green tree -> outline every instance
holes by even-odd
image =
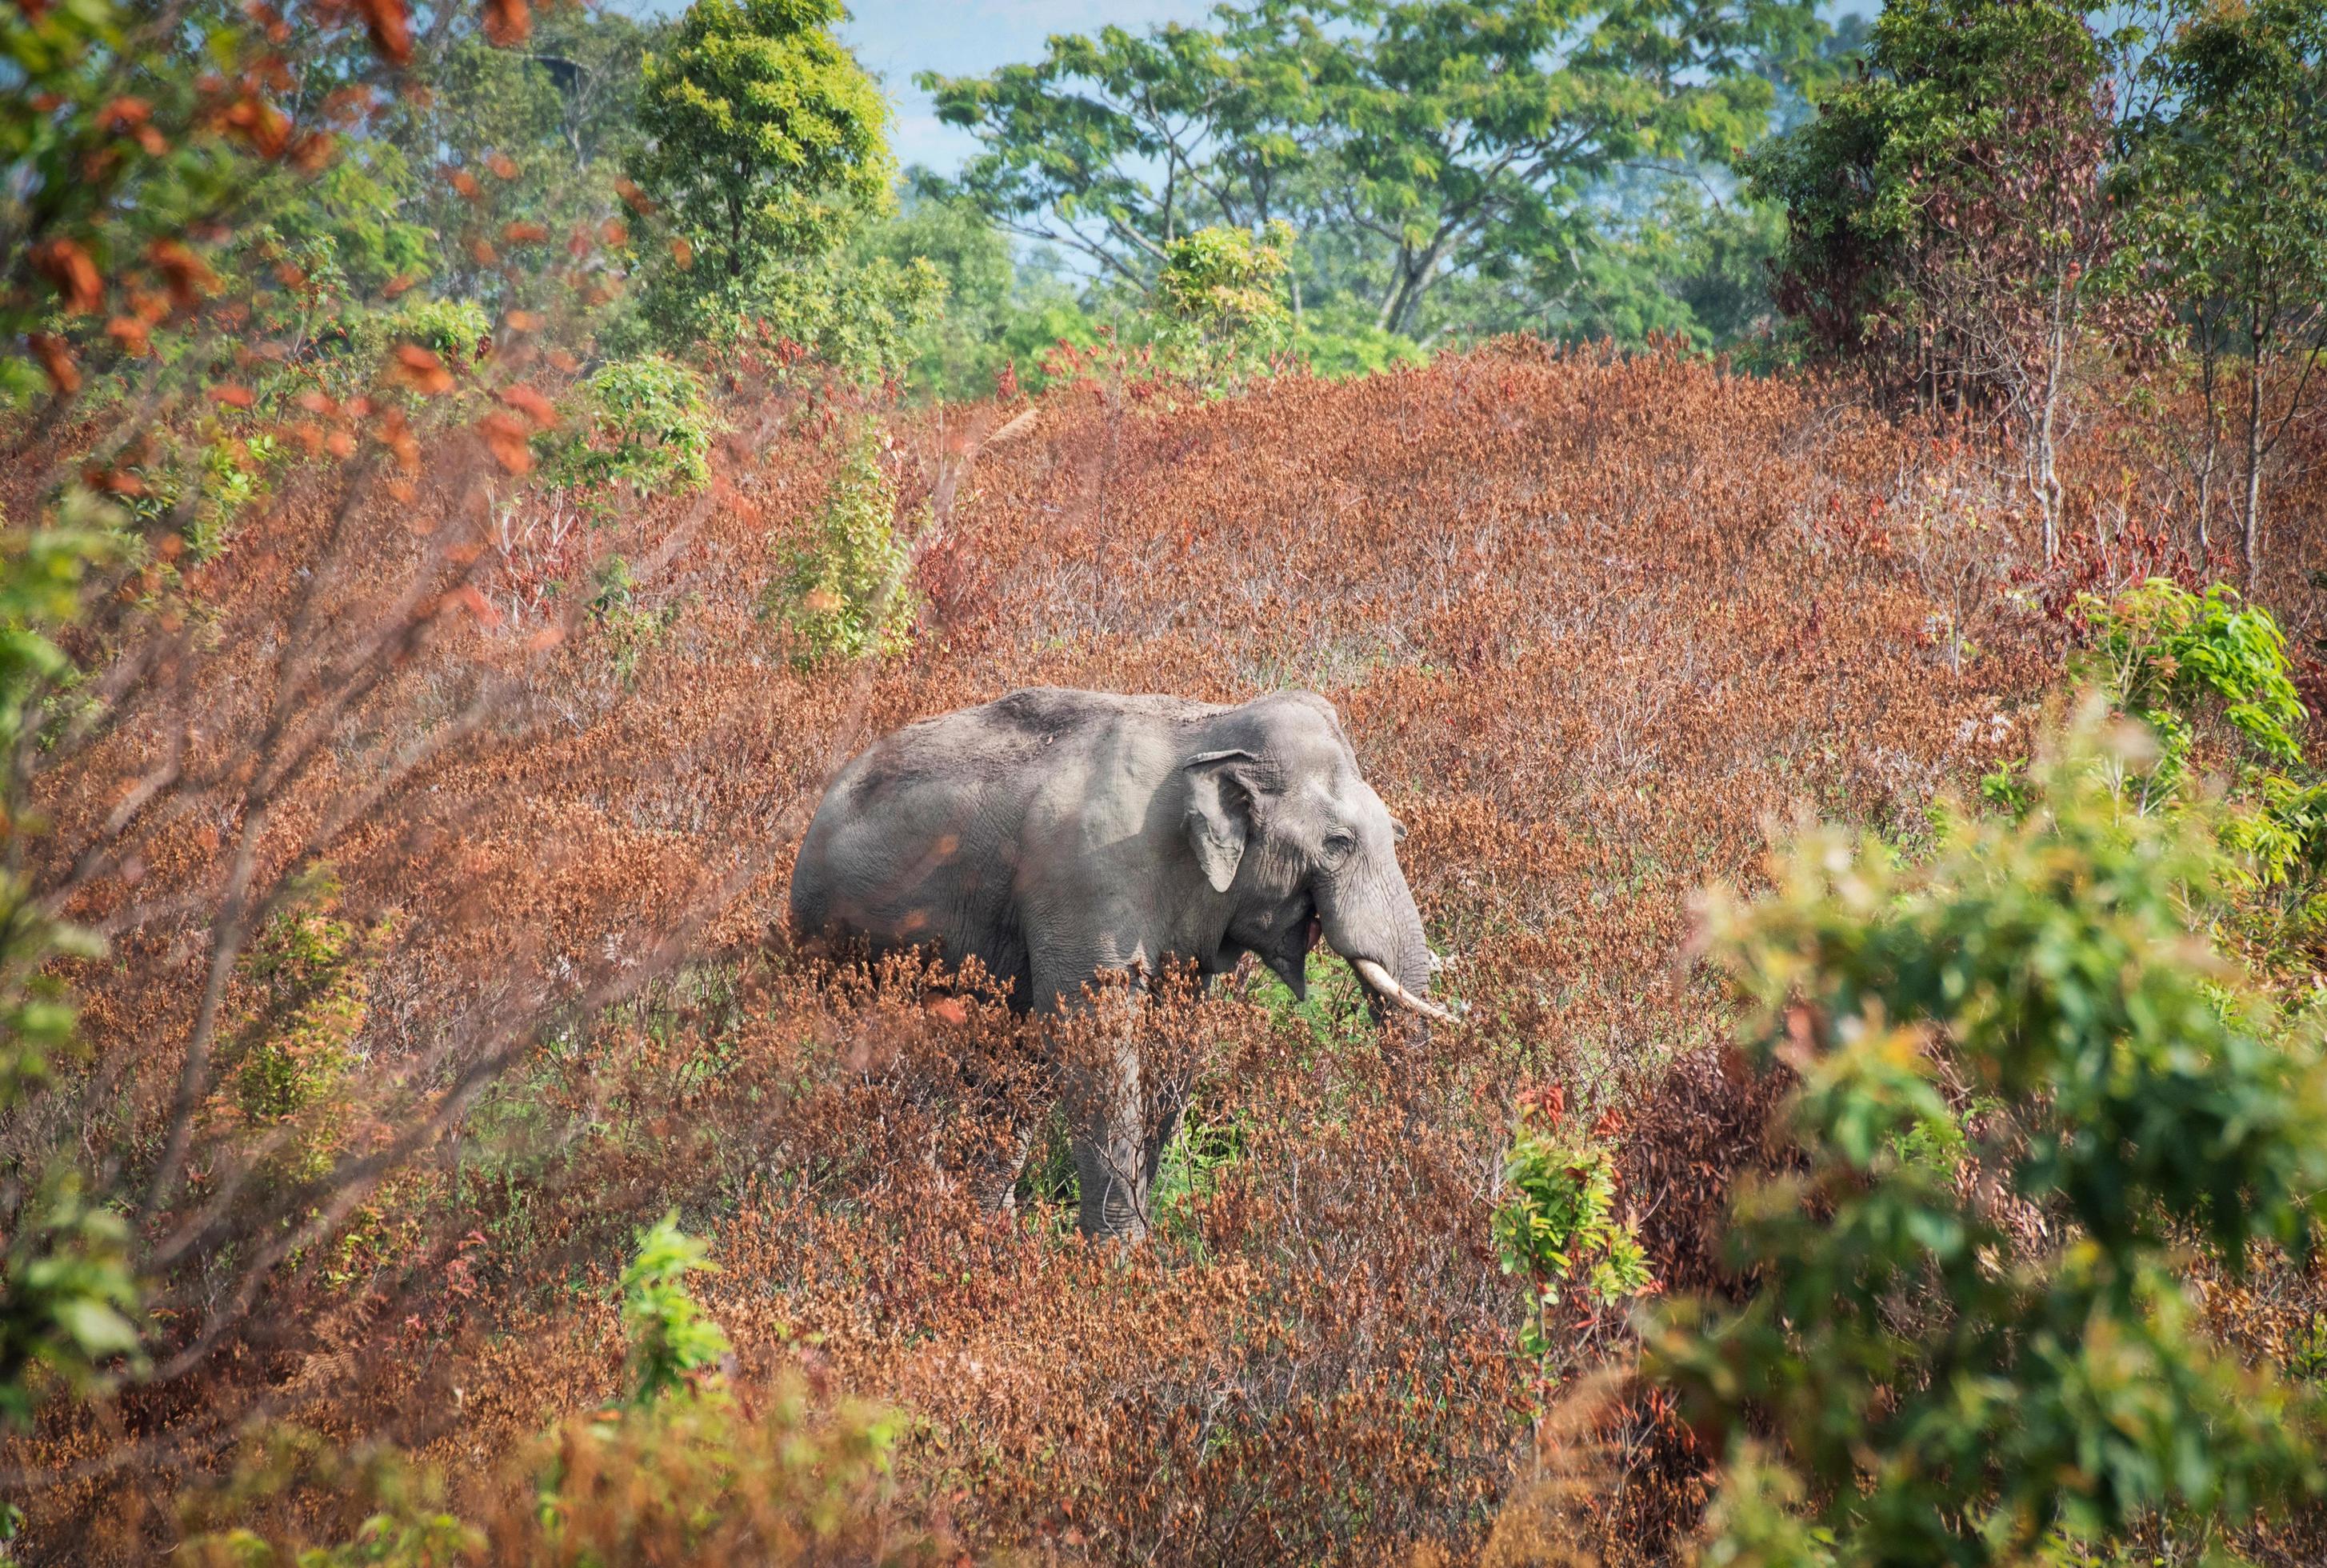
[[[1243,229],[1218,226],[1201,229],[1170,244],[1151,295],[1160,319],[1159,337],[1170,364],[1208,383],[1232,380],[1260,368],[1287,345],[1293,325],[1290,312],[1278,289],[1286,270],[1292,231],[1282,220],[1273,220],[1260,240]]]
[[[1034,391],[1043,384],[1042,361],[1058,341],[1088,347],[1097,341],[1097,327],[1070,283],[1059,275],[1055,254],[1041,250],[1023,257],[1014,256],[1010,238],[975,204],[952,194],[925,171],[909,171],[897,215],[863,227],[850,246],[848,266],[883,263],[901,271],[920,261],[933,266],[944,282],[943,306],[917,322],[903,336],[903,357],[909,381],[919,393],[956,401],[985,397],[1007,382]]]
[[[1567,237],[1537,251],[1520,266],[1487,268],[1446,281],[1422,313],[1425,341],[1474,341],[1505,332],[1530,331],[1547,340],[1573,342],[1605,341],[1635,347],[1655,336],[1686,340],[1700,347],[1726,348],[1750,337],[1771,317],[1767,266],[1780,238],[1781,224],[1775,211],[1732,193],[1719,197],[1711,181],[1652,172],[1603,182],[1569,223]]]
[[[1742,1043],[1799,1078],[1783,1115],[1800,1165],[1745,1181],[1735,1202],[1731,1251],[1762,1283],[1743,1307],[1677,1302],[1657,1323],[1649,1365],[1683,1390],[1700,1431],[1723,1435],[1727,1463],[1713,1560],[1917,1564],[2028,1562],[2051,1535],[2101,1544],[2154,1511],[2181,1511],[2232,1519],[2321,1489],[2319,1398],[2216,1349],[2202,1333],[2183,1265],[2191,1254],[2236,1276],[2261,1246],[2310,1247],[2327,1182],[2327,1069],[2313,1030],[2287,1025],[2242,972],[2192,932],[2224,891],[2204,812],[2132,812],[2116,785],[2147,746],[2103,738],[2089,721],[2035,770],[2030,811],[2011,819],[1942,816],[1939,853],[1913,866],[1877,842],[1813,832],[1774,864],[1775,891],[1758,902],[1709,901],[1704,948],[1743,998]],[[1805,1498],[1817,1530],[1790,1530],[1786,1499]],[[1747,1440],[1748,1412],[1774,1449]]]
[[[2089,332],[2136,308],[2107,285],[2122,236],[2107,183],[2114,128],[2112,61],[2078,4],[2051,0],[1893,0],[1874,22],[1865,73],[1823,99],[1815,118],[1762,146],[1744,163],[1753,195],[1785,209],[1788,234],[1776,267],[1776,300],[1818,350],[1869,366],[1897,392],[1932,405],[1983,407],[2013,427],[2050,556],[2056,546],[2062,492],[2055,464],[2060,414],[2074,358]]]
[[[2265,474],[2300,411],[2327,350],[2327,13],[2309,0],[2257,0],[2250,5],[2199,7],[2149,61],[2154,107],[2131,128],[2134,229],[2152,280],[2174,301],[2195,363],[2204,425],[2195,460],[2201,543],[2207,543],[2226,423],[2231,430],[2240,545],[2249,581],[2262,559]]]
[[[895,364],[904,334],[938,303],[942,281],[927,263],[843,265],[843,247],[862,221],[889,206],[894,170],[885,139],[888,111],[876,85],[830,32],[845,14],[836,0],[696,0],[643,67],[638,119],[647,145],[631,158],[632,175],[655,206],[655,234],[662,243],[646,266],[641,311],[653,333],[674,349],[732,341],[760,325],[855,369]]]
[[[1302,253],[1290,276],[1295,318],[1330,294],[1362,297],[1375,330],[1411,335],[1425,319],[1425,303],[1451,276],[1526,274],[1536,259],[1574,240],[1598,182],[1629,164],[1724,161],[1762,133],[1777,98],[1774,82],[1810,69],[1823,28],[1809,0],[1655,0],[1615,5],[1593,0],[1267,0],[1219,9],[1213,30],[1168,26],[1139,38],[1119,29],[1052,39],[1043,61],[972,79],[923,75],[945,120],[974,131],[985,149],[964,171],[963,188],[1013,229],[1079,250],[1131,289],[1145,290],[1177,239],[1215,224],[1259,235],[1273,219],[1292,224]]]

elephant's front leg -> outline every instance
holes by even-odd
[[[1079,1196],[1078,1226],[1088,1236],[1136,1239],[1147,1231],[1154,1162],[1150,1157],[1138,1030],[1145,983],[1135,964],[1095,964],[1088,973],[1096,975],[1103,969],[1119,971],[1112,978],[1076,985],[1071,1000],[1062,985],[1058,998],[1061,1013],[1061,1066]]]
[[[1092,1059],[1081,1072],[1079,1097],[1084,1103],[1073,1108],[1072,1149],[1079,1186],[1079,1227],[1089,1236],[1137,1239],[1148,1229],[1152,1171],[1145,1157],[1145,1120],[1138,1050],[1129,1038],[1123,1037],[1097,1042]]]

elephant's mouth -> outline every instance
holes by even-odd
[[[1287,985],[1298,1002],[1307,1000],[1306,957],[1322,938],[1322,920],[1313,903],[1304,900],[1305,910],[1284,929],[1284,936],[1273,950],[1262,955],[1268,967]]]
[[[1408,990],[1381,964],[1369,958],[1349,957],[1348,961],[1368,990],[1380,1001],[1397,1005],[1426,1018],[1442,1022],[1453,1022],[1453,1016],[1449,1012]]]
[[[1300,1002],[1307,1000],[1306,957],[1323,939],[1323,921],[1313,903],[1287,929],[1287,940],[1267,962]],[[1383,1004],[1395,1005],[1432,1020],[1450,1021],[1450,1013],[1403,986],[1385,965],[1372,959],[1342,953],[1378,1009]]]

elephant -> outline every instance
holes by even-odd
[[[957,966],[974,957],[1023,1013],[1053,1013],[1082,1005],[1101,970],[1152,975],[1174,963],[1216,976],[1254,954],[1305,1000],[1307,953],[1321,939],[1354,967],[1378,1017],[1393,1007],[1433,1019],[1449,1016],[1427,997],[1435,965],[1395,847],[1406,832],[1363,778],[1333,705],[1312,692],[1276,692],[1232,707],[1172,696],[1040,687],[922,720],[879,739],[834,777],[802,838],[790,891],[793,934],[862,944],[875,955],[921,947]],[[1070,1137],[1080,1186],[1079,1226],[1088,1236],[1135,1237],[1144,1231],[1160,1149],[1139,1102],[1139,1055],[1126,1040],[1102,1072],[1113,1080],[1070,1105]]]

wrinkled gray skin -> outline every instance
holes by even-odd
[[[1427,994],[1431,968],[1419,917],[1395,854],[1404,831],[1362,778],[1331,704],[1310,693],[1283,693],[1229,708],[1173,697],[1036,688],[911,724],[877,742],[834,780],[808,830],[793,874],[790,913],[797,935],[866,939],[874,952],[931,945],[953,966],[973,956],[1010,987],[1014,1005],[1041,1013],[1078,1005],[1096,972],[1192,960],[1206,976],[1230,969],[1249,951],[1305,997],[1304,956],[1319,937],[1344,958],[1374,960],[1416,996]],[[1135,1046],[1125,1041],[1109,1085],[1078,1097],[1072,1137],[1085,1233],[1117,1236],[1142,1231],[1162,1141],[1145,1136]],[[1179,1108],[1163,1107],[1166,1138]]]

